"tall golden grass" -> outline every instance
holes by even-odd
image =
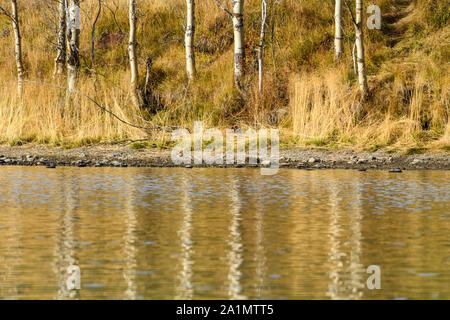
[[[82,96],[72,93],[69,102],[66,98],[66,91],[40,84],[26,83],[24,93],[20,101],[14,93],[14,81],[2,88],[2,99],[0,103],[0,130],[2,138],[11,144],[19,144],[27,142],[50,143],[57,145],[66,144],[64,145],[89,143],[107,140],[116,140],[143,137],[142,131],[126,125],[104,112],[91,102]],[[103,83],[94,85],[88,82],[80,81],[79,90],[100,101],[104,107],[116,114],[124,120],[146,126],[143,122],[139,120],[140,111],[135,109],[129,101],[128,93],[117,90],[112,90]]]
[[[449,114],[450,100],[448,83],[442,85],[443,94],[439,97],[430,96],[429,85],[423,72],[415,76],[410,88],[411,92],[408,100],[402,107],[402,115],[396,115],[390,106],[383,112],[385,105],[372,102],[365,102],[360,99],[357,88],[346,85],[345,81],[342,76],[334,71],[330,71],[317,74],[295,75],[290,80],[292,129],[295,136],[299,137],[299,143],[320,146],[329,144],[342,145],[356,145],[370,149],[387,146],[404,148],[432,146],[438,148],[448,148],[450,127]],[[401,91],[405,90],[405,86],[396,84],[400,86],[394,91],[394,95],[401,95]]]

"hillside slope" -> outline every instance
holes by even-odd
[[[107,0],[97,25],[95,71],[90,69],[90,27],[95,18],[97,1],[85,0],[82,4],[81,56],[82,73],[78,88],[127,121],[144,126],[151,122],[157,125],[191,127],[194,121],[203,120],[209,127],[280,127],[284,145],[371,149],[448,150],[450,146],[449,39],[449,1],[413,0],[377,0],[383,15],[382,30],[366,30],[365,39],[370,96],[364,102],[359,96],[353,68],[352,49],[355,35],[349,12],[345,10],[345,54],[340,64],[335,63],[333,57],[334,22],[334,1],[308,0],[268,1],[268,32],[265,45],[265,73],[263,94],[258,94],[255,47],[258,42],[261,17],[259,0],[247,0],[245,6],[246,54],[246,75],[244,91],[237,91],[233,85],[233,33],[231,20],[217,5],[215,0],[197,1],[197,16],[196,45],[198,77],[193,84],[188,85],[185,72],[183,29],[184,1],[139,1],[138,29],[140,80],[143,86],[147,58],[152,58],[151,82],[152,102],[143,111],[132,107],[128,90],[129,82],[126,35],[128,28],[127,0]],[[13,36],[8,18],[0,17],[0,140],[12,144],[34,142],[68,146],[146,137],[147,133],[118,121],[81,96],[74,98],[62,118],[60,109],[66,99],[64,90],[27,82],[22,102],[17,100],[13,67]],[[51,4],[42,5],[42,1],[19,1],[21,7],[24,54],[28,79],[64,85],[66,80],[52,78],[55,50],[55,13]],[[153,131],[151,138],[163,144],[171,138],[167,133]]]

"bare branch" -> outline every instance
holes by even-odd
[[[15,23],[16,22],[15,20],[9,12],[2,7],[0,5],[0,12],[2,13],[10,19]]]
[[[233,18],[233,14],[227,9],[224,7],[220,0],[216,0],[217,3],[221,9],[225,12],[232,18]]]
[[[356,26],[357,24],[352,11],[346,0],[344,0],[344,2],[346,5],[346,6],[350,13],[353,24]]]
[[[119,30],[120,34],[121,33],[123,32],[117,20],[116,15],[119,8],[119,4],[117,4],[114,0],[113,2],[114,6],[115,6],[114,10],[109,6],[107,2],[104,3],[104,5],[111,13],[114,21]]]
[[[91,48],[91,64],[90,69],[92,69],[94,68],[94,64],[95,46],[95,31],[96,25],[101,13],[102,7],[102,0],[98,0],[98,11],[96,17],[92,26],[91,39],[92,39]]]

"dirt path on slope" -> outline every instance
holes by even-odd
[[[389,47],[393,47],[403,39],[408,26],[410,16],[414,12],[415,6],[414,1],[410,0],[403,0],[398,2],[398,6],[395,10],[382,15],[383,26],[382,31],[389,39],[387,44]]]

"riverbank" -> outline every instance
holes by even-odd
[[[151,149],[134,150],[126,146],[98,146],[77,148],[68,150],[37,145],[16,147],[0,146],[0,165],[43,166],[49,167],[62,166],[89,167],[180,167],[174,164],[171,159],[171,150]],[[398,153],[387,153],[382,151],[370,152],[357,152],[353,150],[334,151],[311,149],[280,149],[280,168],[317,169],[344,169],[367,170],[391,170],[395,169],[406,170],[450,170],[450,156],[448,152],[407,155]],[[262,165],[252,165],[248,164],[242,165],[191,165],[195,167],[257,167]],[[183,164],[181,167],[192,167]]]

